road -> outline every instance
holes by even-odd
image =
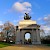
[[[0,50],[50,50],[50,47],[41,45],[12,45],[14,46],[3,47],[5,48],[0,48]]]

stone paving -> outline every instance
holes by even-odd
[[[0,50],[50,50],[50,47],[41,45],[12,45],[14,46],[3,47],[5,48],[0,48]]]

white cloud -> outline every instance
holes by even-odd
[[[20,21],[17,20],[12,21],[16,23]]]
[[[3,23],[4,22],[0,21],[0,25],[3,25]]]
[[[41,28],[41,30],[45,31],[42,33],[42,36],[45,36],[50,35],[50,27],[42,25]]]
[[[50,26],[50,14],[48,15],[46,15],[43,20],[47,23],[44,24]]]
[[[40,21],[40,20],[45,22],[44,25],[49,26],[50,26],[50,13],[49,15],[45,15],[44,18],[39,18],[36,20]]]
[[[50,13],[49,15],[45,15],[44,18],[41,19],[46,23],[42,25],[41,26],[41,30],[42,28],[45,32],[45,35],[50,35]]]
[[[44,20],[47,20],[48,18],[49,17],[44,17]]]
[[[45,34],[43,35],[49,35],[50,34],[49,30],[50,32],[50,13],[49,15],[45,15],[44,18],[39,18],[38,21],[42,20],[43,21],[44,21],[43,25],[42,23],[40,29],[44,30]]]
[[[50,14],[48,16],[47,14],[44,18],[44,21],[50,21]]]
[[[38,18],[37,20],[42,20],[42,18]]]
[[[3,22],[1,20],[0,22],[0,33],[2,30],[3,26]]]
[[[23,21],[24,15],[22,15],[18,17],[18,19],[13,20],[14,24],[15,22],[17,26],[22,19]]]
[[[16,11],[24,13],[27,12],[31,12],[31,5],[32,7],[31,3],[27,2],[19,3],[21,2],[17,2],[13,4],[13,9]]]
[[[50,27],[46,26],[42,25],[44,26],[41,26],[41,30],[42,29],[47,31],[50,30]]]
[[[31,7],[32,5],[28,2],[24,2],[23,5],[27,7]]]

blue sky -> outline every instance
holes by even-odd
[[[32,20],[36,20],[38,24],[41,24],[39,25],[44,24],[46,23],[44,22],[48,22],[46,21],[50,20],[48,16],[50,15],[50,0],[0,0],[0,24],[2,24],[6,22],[6,21],[10,21],[11,22],[15,25],[17,25],[18,21],[23,20],[24,12],[23,14],[24,11],[29,13],[29,14],[32,18]],[[28,5],[24,7],[23,8],[23,4],[27,5],[26,4]],[[19,6],[20,5],[22,6]],[[18,8],[19,8],[19,9],[18,10]],[[21,9],[21,10],[20,11],[20,9]],[[27,11],[27,9],[28,9],[28,10]],[[50,23],[50,22],[49,21],[49,23]]]
[[[15,24],[17,24],[13,21],[16,20],[18,20],[18,17],[24,15],[19,12],[14,12],[16,11],[10,12],[9,13],[10,9],[12,9],[13,4],[16,2],[21,2],[19,3],[25,2],[29,2],[31,5],[32,6],[31,9],[32,15],[30,12],[30,14],[32,18],[32,20],[36,20],[40,18],[44,18],[44,16],[50,14],[50,0],[31,0],[33,1],[29,0],[0,0],[0,22],[1,20],[4,24],[5,21],[9,21]],[[40,24],[43,23],[42,19],[41,21],[36,21]]]

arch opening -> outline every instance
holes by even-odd
[[[31,33],[27,32],[26,32],[24,36],[24,44],[32,44],[31,41]]]

